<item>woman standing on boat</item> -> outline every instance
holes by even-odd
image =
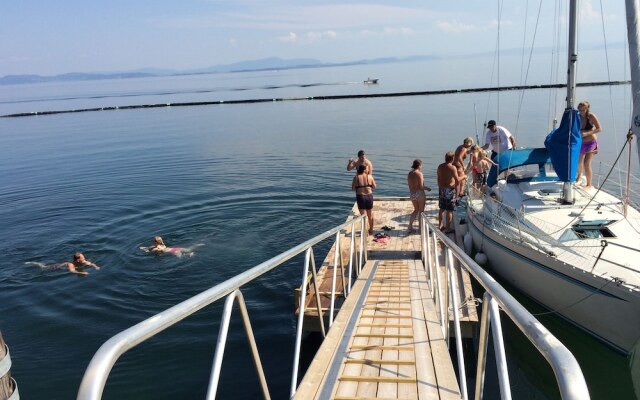
[[[373,196],[372,189],[376,187],[376,183],[372,175],[367,174],[368,167],[364,164],[360,164],[357,169],[357,175],[353,178],[352,185],[352,190],[356,190],[356,201],[361,215],[367,213],[369,227],[368,231],[369,235],[373,233],[373,215],[372,211],[373,207]]]
[[[582,138],[582,145],[580,150],[580,154],[576,181],[580,180],[583,167],[586,180],[585,190],[592,188],[592,172],[591,163],[594,155],[598,153],[598,149],[597,134],[601,132],[601,126],[596,115],[590,112],[590,105],[588,101],[583,101],[578,104],[578,110],[580,114],[580,126]]]

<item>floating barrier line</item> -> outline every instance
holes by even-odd
[[[119,110],[141,109],[150,108],[173,107],[203,106],[212,105],[235,104],[244,104],[287,101],[312,100],[334,100],[413,96],[445,95],[449,94],[521,90],[557,88],[558,89],[565,88],[567,84],[547,84],[543,85],[528,85],[497,87],[456,89],[429,91],[403,92],[341,95],[294,97],[253,99],[231,100],[201,101],[197,102],[166,103],[135,105],[102,107],[66,110],[42,111],[0,115],[0,118],[8,118],[71,113]],[[622,81],[590,82],[577,84],[578,87],[605,86],[631,84],[627,79]]]

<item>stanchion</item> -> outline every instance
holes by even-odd
[[[18,400],[19,398],[16,381],[11,378],[10,370],[11,364],[11,360],[8,348],[4,342],[1,332],[0,333],[0,400]]]

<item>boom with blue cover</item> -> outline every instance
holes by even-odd
[[[537,165],[539,172],[537,176],[530,176],[525,180],[558,180],[557,177],[547,177],[544,165],[551,162],[547,148],[521,148],[523,149],[508,150],[497,155],[493,160],[497,163],[499,167],[492,166],[489,173],[487,181],[488,186],[491,187],[497,183],[497,178],[499,174],[507,170],[527,165]]]

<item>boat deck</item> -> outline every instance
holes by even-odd
[[[413,206],[407,198],[376,201],[374,211],[374,232],[383,232],[382,226],[392,227],[387,242],[375,242],[372,235],[368,237],[368,261],[352,287],[352,291],[340,307],[340,311],[298,389],[295,399],[316,399],[460,399],[461,395],[444,334],[440,326],[425,270],[420,255],[420,234],[407,234],[407,224]],[[463,299],[472,296],[469,276],[458,270],[459,296]],[[477,322],[476,308],[465,303],[460,312],[467,323]],[[309,295],[308,312],[312,315],[305,314],[305,319],[317,319],[314,296]],[[438,218],[435,202],[430,200],[426,209],[430,218]],[[333,262],[332,251],[323,265],[329,268]],[[444,255],[439,254],[440,266],[444,265]],[[323,311],[328,307],[322,297]],[[321,286],[321,293],[328,292]],[[331,277],[326,271],[323,276]]]

